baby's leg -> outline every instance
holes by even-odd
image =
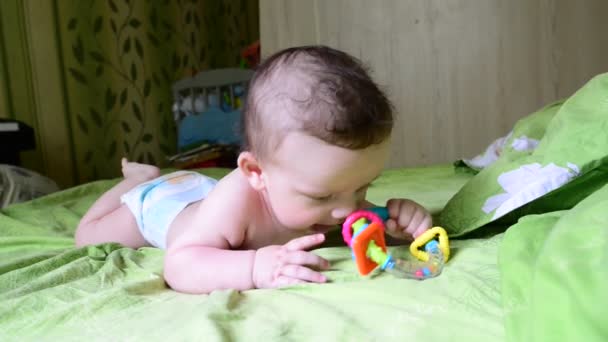
[[[82,218],[76,231],[75,238],[77,246],[81,246],[109,242],[116,242],[132,248],[136,248],[149,245],[145,240],[139,231],[136,221],[131,212],[126,205],[122,205],[120,199],[121,196],[139,184],[157,177],[161,174],[156,166],[128,162],[123,157],[122,166],[123,180],[99,198]]]

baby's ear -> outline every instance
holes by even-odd
[[[239,156],[237,162],[238,167],[245,176],[252,187],[256,190],[260,191],[264,189],[265,185],[262,174],[262,170],[259,162],[251,152],[242,152]]]

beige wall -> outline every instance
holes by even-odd
[[[260,0],[260,26],[263,57],[288,46],[321,43],[342,49],[360,58],[372,67],[375,79],[387,88],[399,114],[394,136],[390,167],[407,166],[449,162],[460,157],[478,154],[494,139],[507,133],[517,119],[553,100],[569,95],[595,74],[608,71],[608,1],[599,0],[376,0]]]

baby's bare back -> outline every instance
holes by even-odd
[[[220,180],[216,186],[209,194],[206,199],[192,203],[179,213],[170,226],[167,238],[167,246],[170,247],[175,241],[180,240],[180,245],[187,244],[206,244],[205,241],[223,240],[227,241],[230,249],[255,249],[274,244],[283,244],[294,238],[304,235],[300,232],[286,230],[277,223],[264,201],[264,194],[259,192],[252,188],[240,170],[236,169]],[[217,218],[218,211],[226,214],[221,218]]]

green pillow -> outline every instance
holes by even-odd
[[[564,102],[564,99],[550,104],[531,114],[519,120],[511,131],[505,136],[495,140],[483,153],[471,159],[463,159],[456,161],[455,165],[457,169],[467,169],[475,173],[495,162],[501,156],[507,154],[531,154],[538,144],[544,135],[547,126]]]
[[[542,127],[544,122],[548,123],[538,145],[534,150],[518,151],[514,149],[506,149],[496,162],[482,170],[465,185],[447,204],[439,216],[439,222],[453,236],[465,234],[501,218],[508,224],[512,223],[524,213],[530,213],[530,208],[543,209],[539,212],[568,209],[607,182],[608,176],[608,74],[602,74],[594,78],[561,105],[555,104],[537,113],[527,120],[521,120],[521,127]],[[542,128],[535,130],[541,134]]]
[[[565,100],[560,100],[544,107],[538,111],[519,120],[515,125],[511,133],[508,135],[501,153],[501,155],[519,154],[523,154],[527,155],[532,153],[536,148],[539,142],[544,136],[549,123],[562,106]]]

